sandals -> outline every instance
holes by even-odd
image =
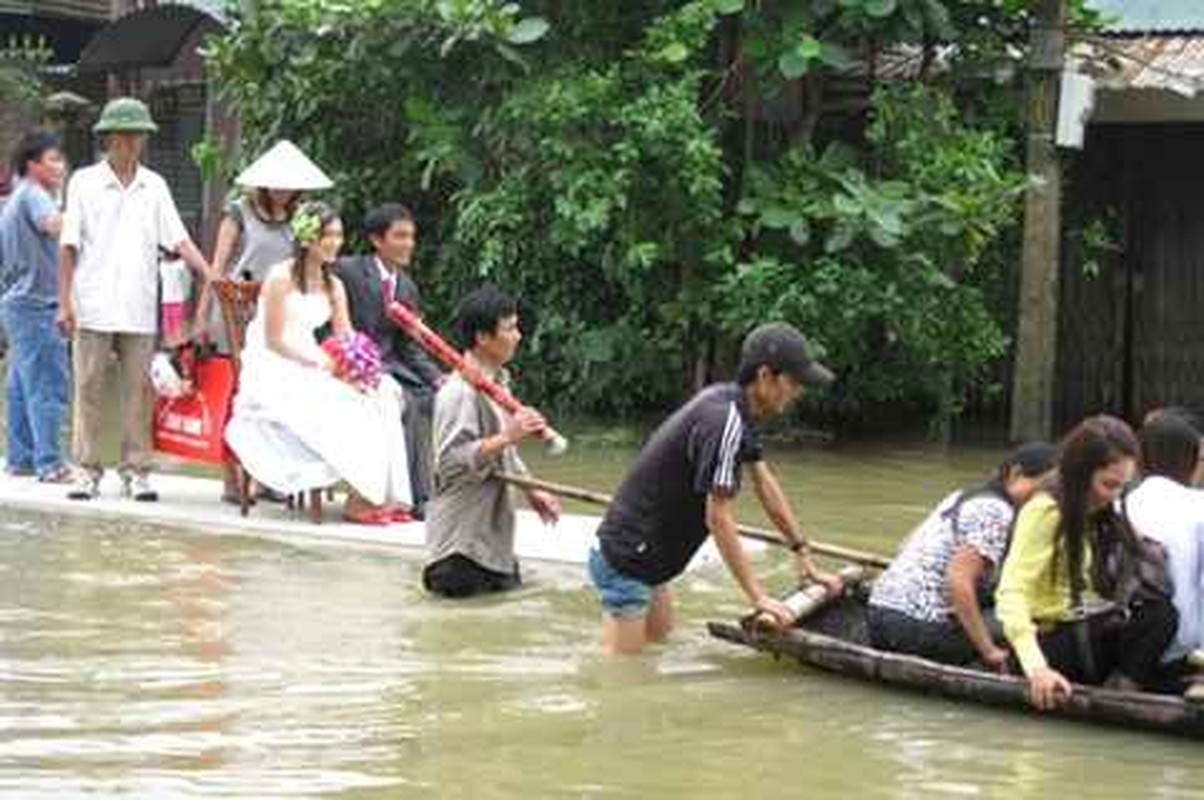
[[[63,464],[38,476],[37,481],[44,484],[68,484],[73,482],[75,476],[72,470]]]
[[[344,510],[343,517],[345,521],[356,524],[379,526],[388,526],[394,522],[393,510],[385,508],[370,508],[358,511]]]

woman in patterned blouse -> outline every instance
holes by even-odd
[[[921,656],[945,663],[964,664],[977,660],[992,670],[1003,671],[1009,653],[997,643],[1002,639],[997,623],[984,612],[978,599],[1007,552],[1011,529],[1017,510],[1032,496],[1055,467],[1056,447],[1046,442],[1035,442],[1021,446],[1008,455],[985,486],[959,490],[947,496],[906,539],[897,557],[876,582],[869,601],[868,617],[871,642],[877,648]]]

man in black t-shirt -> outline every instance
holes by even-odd
[[[600,594],[603,610],[603,647],[610,653],[635,654],[648,642],[662,641],[672,628],[672,605],[667,583],[681,573],[710,533],[728,568],[753,605],[786,626],[794,619],[787,605],[766,594],[752,572],[741,545],[734,516],[734,502],[740,486],[743,467],[747,465],[761,505],[795,552],[800,573],[839,592],[840,579],[815,567],[792,510],[774,474],[764,461],[754,423],[782,413],[800,394],[804,385],[825,386],[834,379],[830,371],[809,357],[805,338],[789,324],[771,323],[756,328],[744,341],[737,382],[709,386],[664,422],[649,439],[619,489],[598,530],[599,546],[590,551],[589,573]]]

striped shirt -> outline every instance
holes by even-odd
[[[762,460],[762,450],[758,434],[753,430],[743,389],[732,382],[708,387],[670,417],[650,437],[617,492],[598,530],[602,553],[610,567],[650,585],[662,584],[681,573],[708,535],[705,517],[708,494],[731,497],[740,491],[742,465]]]

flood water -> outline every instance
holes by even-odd
[[[420,590],[418,558],[371,548],[304,546],[0,511],[0,797],[26,799],[80,796],[173,797],[509,798],[798,797],[1171,798],[1204,796],[1200,745],[1155,735],[1094,728],[911,695],[824,674],[707,638],[705,620],[732,618],[746,609],[722,568],[692,574],[678,584],[680,627],[671,645],[634,660],[612,661],[597,654],[598,607],[577,568],[528,565],[526,587],[507,597],[455,603],[428,600]],[[875,447],[770,449],[792,497],[817,538],[887,552],[946,490],[984,474],[996,451],[881,443]],[[531,454],[537,472],[554,479],[611,490],[632,452],[628,447],[585,446],[556,463]],[[787,588],[791,569],[778,553],[764,553],[756,562],[770,586]]]

